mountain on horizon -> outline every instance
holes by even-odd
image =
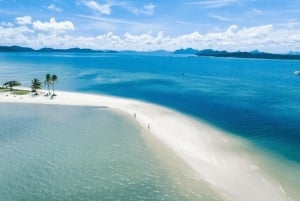
[[[220,57],[244,58],[248,58],[269,59],[277,59],[296,60],[300,60],[300,52],[296,52],[290,51],[289,53],[285,54],[268,53],[257,50],[253,50],[249,52],[235,51],[237,52],[229,52],[225,50],[218,50],[208,49],[198,50],[191,48],[184,49],[179,49],[174,51],[173,54],[183,54],[199,56]],[[133,51],[126,51],[104,50],[94,50],[85,48],[81,48],[75,47],[77,48],[61,49],[47,48],[47,47],[36,50],[32,48],[27,47],[15,46],[0,46],[0,52],[61,52],[84,53],[112,53],[127,52],[146,53],[161,54],[170,53],[170,52],[163,50],[151,51],[147,52]]]
[[[66,52],[83,53],[94,53],[92,52],[99,53],[116,53],[119,51],[107,50],[97,50],[87,49],[77,48],[61,49],[47,48],[43,48],[36,50],[32,48],[17,46],[0,46],[0,52]]]
[[[230,52],[223,50],[221,51],[209,49],[205,49],[198,52],[196,55],[201,56],[221,57],[225,57],[242,58],[248,58],[267,59],[276,59],[295,60],[300,60],[300,55],[299,55],[293,54],[295,55],[289,54],[280,54],[261,52],[257,50],[256,50],[249,52],[240,52],[242,51],[234,52]]]
[[[262,52],[258,50],[253,50],[249,52],[238,51],[234,52],[229,52],[225,50],[217,50],[209,49],[197,50],[190,48],[186,48],[188,49],[182,49],[176,50],[172,53],[177,54],[191,54],[195,52],[194,54],[198,56],[213,57],[223,57],[242,58],[248,58],[267,59],[277,59],[296,60],[300,60],[300,54],[296,54],[299,52],[290,52],[287,54],[279,54]]]
[[[185,49],[179,49],[174,51],[173,53],[176,54],[195,54],[199,52],[200,51],[192,48],[187,48]]]

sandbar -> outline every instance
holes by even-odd
[[[196,172],[200,180],[204,181],[222,197],[226,200],[239,201],[290,201],[292,200],[286,193],[283,186],[273,178],[261,170],[255,162],[250,153],[243,150],[243,146],[241,142],[222,131],[202,121],[168,108],[153,104],[137,100],[105,95],[79,93],[62,91],[57,91],[58,96],[52,98],[41,95],[36,96],[32,95],[12,95],[8,92],[0,93],[0,102],[12,103],[51,104],[62,105],[93,106],[104,107],[127,114],[129,118],[134,118],[141,127],[147,132],[155,137],[170,149]]]

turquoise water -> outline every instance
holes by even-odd
[[[102,93],[144,100],[166,106],[204,120],[218,127],[250,142],[255,147],[258,155],[263,151],[270,155],[270,159],[262,163],[273,174],[282,179],[281,183],[287,183],[296,189],[300,189],[300,174],[298,169],[300,161],[300,134],[299,130],[300,112],[300,77],[293,74],[294,70],[300,70],[300,61],[217,58],[208,58],[202,57],[194,58],[171,55],[121,54],[89,54],[53,53],[49,54],[41,53],[1,53],[0,58],[0,80],[18,79],[26,86],[30,86],[30,80],[36,77],[42,80],[47,72],[57,74],[59,78],[58,89],[92,93]],[[299,198],[299,193],[293,197]]]
[[[0,103],[0,114],[0,200],[7,201],[36,200],[40,201],[57,200],[62,201],[88,200],[92,201],[101,200],[213,200],[200,191],[195,192],[185,185],[172,180],[172,174],[180,174],[174,170],[168,168],[159,161],[146,146],[139,130],[128,120],[105,109],[88,107],[53,106],[41,105],[6,104]],[[185,176],[188,183],[193,182],[189,177]]]

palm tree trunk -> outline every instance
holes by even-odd
[[[47,82],[48,90],[49,96],[51,94],[49,86],[49,82],[48,84]]]
[[[53,85],[53,96],[54,94],[54,81],[52,87]]]

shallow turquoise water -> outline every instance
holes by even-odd
[[[35,200],[40,201],[52,200],[65,201],[88,200],[92,201],[105,200],[213,200],[202,192],[194,192],[187,187],[173,181],[171,175],[178,174],[162,164],[151,152],[144,142],[140,131],[128,120],[105,109],[88,107],[54,106],[22,104],[6,104],[0,103],[0,113],[0,200],[7,201]],[[187,182],[190,179],[186,176]]]

